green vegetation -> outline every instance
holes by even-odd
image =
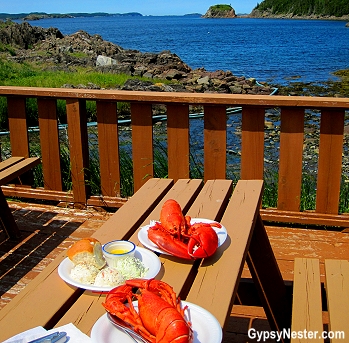
[[[235,16],[235,12],[231,5],[222,4],[218,4],[216,5],[210,6],[204,17],[208,18],[215,17],[213,18],[226,17],[233,17]]]
[[[330,16],[341,17],[349,14],[349,4],[348,0],[300,0],[264,0],[254,8],[260,11],[270,11],[270,13],[276,15],[287,14],[291,14],[299,16],[308,16],[312,15],[323,16]]]
[[[94,83],[102,88],[111,88],[123,85],[131,76],[124,74],[111,74],[103,73],[84,68],[80,68],[73,72],[43,70],[28,63],[16,63],[0,60],[0,85],[5,86],[18,86],[41,87],[52,87],[59,88],[66,84],[72,84],[75,86],[82,84]]]
[[[55,71],[45,70],[41,65],[37,65],[25,62],[21,63],[16,63],[0,58],[0,86],[17,86],[55,88],[61,88],[63,85],[68,84],[78,88],[80,84],[87,86],[90,84],[96,85],[101,88],[118,88],[125,84],[128,79],[135,78],[149,81],[149,79],[141,77],[134,77],[124,74],[115,74],[98,72],[92,69],[81,67],[71,72],[55,70]],[[27,99],[27,113],[29,126],[38,126],[37,105],[35,99]],[[8,130],[7,121],[7,107],[5,98],[0,97],[0,130]],[[96,117],[96,107],[94,102],[87,102],[87,108],[89,121],[95,121]],[[65,106],[63,101],[58,101],[58,116],[60,123],[66,123],[65,116]],[[129,105],[125,103],[118,103],[118,107],[120,115],[124,115],[129,113]],[[6,47],[0,44],[0,50],[11,51],[11,47]],[[160,80],[153,80],[154,83],[163,82]]]
[[[334,73],[334,75],[338,76],[341,80],[341,82],[338,82],[337,85],[337,92],[341,94],[343,94],[347,97],[349,97],[349,70],[340,70]]]
[[[231,5],[221,4],[216,4],[218,5],[211,6],[210,9],[214,11],[229,11],[233,9]]]
[[[316,83],[300,82],[293,81],[287,85],[275,85],[278,89],[278,95],[286,95],[315,96],[340,97],[349,97],[349,70],[340,70],[333,73],[333,75],[339,77],[339,80],[331,81],[333,80]]]

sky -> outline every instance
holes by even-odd
[[[250,13],[257,4],[258,0],[229,0],[229,2],[214,2],[207,0],[62,0],[58,1],[46,0],[18,0],[14,1],[0,0],[0,12],[13,14],[22,13],[38,12],[55,13],[76,13],[80,12],[91,13],[95,12],[118,13],[137,12],[143,15],[181,15],[193,13],[199,13],[204,14],[210,6],[217,4],[229,4],[235,9],[236,13]]]

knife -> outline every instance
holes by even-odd
[[[38,338],[27,343],[63,343],[67,342],[67,333],[65,332],[54,332],[54,333]]]

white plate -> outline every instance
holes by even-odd
[[[192,323],[192,327],[194,335],[193,343],[221,343],[222,339],[222,329],[217,319],[209,312],[203,308],[191,303],[182,300],[182,306],[188,306],[188,310],[184,313],[188,314],[188,320]],[[92,328],[91,335],[92,343],[113,343],[117,342],[128,343],[134,343],[134,341],[125,333],[121,330],[117,328],[111,323],[109,321],[106,313],[103,316],[99,318]]]
[[[169,253],[165,252],[159,248],[156,244],[149,240],[148,235],[148,231],[150,227],[154,225],[156,221],[148,225],[141,227],[138,233],[138,238],[141,243],[146,247],[150,249],[159,253],[170,255]],[[217,233],[218,239],[218,246],[221,246],[225,241],[227,237],[227,231],[226,229],[222,224],[221,227],[222,228],[212,227],[215,231]],[[192,218],[190,223],[192,224],[197,223],[216,223],[218,222],[212,220],[200,218]]]
[[[161,267],[161,263],[157,255],[150,251],[146,249],[140,247],[136,247],[134,256],[140,260],[141,260],[145,267],[148,268],[148,271],[144,277],[146,279],[150,279],[155,277],[159,272]],[[59,266],[58,269],[59,276],[66,282],[74,286],[88,290],[103,292],[108,292],[115,287],[104,287],[96,286],[88,284],[83,284],[72,279],[70,275],[72,269],[74,265],[68,257],[62,261]]]

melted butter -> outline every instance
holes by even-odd
[[[124,249],[115,249],[108,251],[112,254],[124,254],[128,252],[128,250]]]

